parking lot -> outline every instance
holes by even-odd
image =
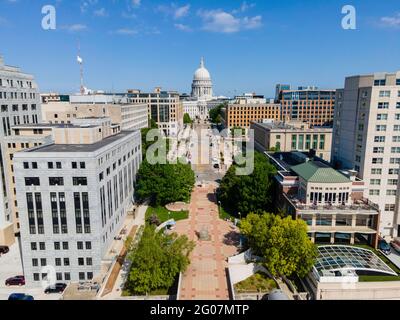
[[[9,287],[5,286],[5,280],[11,277],[19,275],[23,275],[19,247],[17,243],[10,247],[10,251],[6,255],[1,255],[0,260],[0,300],[7,300],[10,294],[15,293],[22,293],[27,294],[33,296],[35,300],[59,300],[61,296],[60,294],[54,294],[46,295],[43,288],[29,288],[25,287],[13,286]]]

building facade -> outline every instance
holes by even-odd
[[[280,110],[280,104],[268,103],[270,104],[229,104],[224,108],[222,109],[222,113],[223,123],[226,128],[241,127],[239,128],[249,129],[251,122],[258,122],[266,119],[275,120],[280,120],[281,115]]]
[[[274,150],[283,152],[300,151],[307,151],[314,150],[317,156],[327,161],[331,161],[331,155],[332,135],[333,129],[328,127],[312,127],[306,123],[296,122],[288,122],[272,121],[260,122],[252,122],[250,128],[254,130],[255,146],[261,152]]]
[[[107,117],[111,118],[112,124],[121,126],[121,130],[136,130],[148,127],[148,109],[147,104],[136,104],[128,103],[127,98],[123,99],[110,95],[79,95],[74,96],[70,96],[68,102],[59,101],[42,103],[42,111],[43,121],[52,124],[70,124],[74,119],[85,118],[92,118]]]
[[[365,244],[376,247],[378,242],[380,215],[379,207],[364,197],[365,183],[356,177],[353,171],[341,172],[334,169],[325,162],[317,158],[312,158],[302,153],[294,153],[283,153],[267,154],[271,161],[279,169],[276,178],[278,186],[278,194],[275,201],[278,209],[290,215],[296,219],[302,219],[307,223],[309,236],[312,241],[319,244]]]
[[[399,200],[400,142],[400,72],[395,73],[379,73],[368,75],[362,75],[345,78],[345,88],[337,91],[337,105],[335,113],[332,162],[339,168],[356,170],[360,178],[367,182],[368,188],[365,195],[380,206],[381,213],[381,234],[386,237],[398,237],[400,231]]]
[[[73,125],[71,136],[75,136],[81,142],[77,144],[64,144],[52,143],[14,154],[14,162],[18,205],[21,223],[21,238],[24,273],[28,286],[40,286],[42,280],[48,277],[48,271],[44,272],[43,266],[55,271],[56,281],[71,282],[90,280],[100,273],[103,259],[107,254],[116,234],[121,230],[127,213],[132,207],[136,174],[142,161],[141,140],[140,131],[125,131],[109,135],[98,135],[103,126],[96,124],[88,126]],[[80,129],[85,130],[86,134],[79,133]],[[88,139],[81,139],[82,135]]]
[[[281,90],[278,96],[280,99],[279,103],[281,103],[281,121],[299,121],[306,122],[313,126],[321,126],[332,125],[334,116],[335,102],[335,98],[336,90],[321,90],[315,87],[301,87],[297,90]]]
[[[162,91],[161,88],[156,88],[153,93],[144,93],[139,90],[128,90],[127,96],[130,102],[136,104],[140,104],[144,103],[147,105],[149,118],[155,121],[158,125],[160,129],[162,129],[167,136],[175,136],[183,129],[183,105],[178,92],[172,91]]]
[[[0,245],[10,245],[15,242],[14,235],[13,218],[11,209],[12,205],[9,199],[7,177],[6,163],[8,159],[5,158],[5,149],[7,146],[5,143],[5,138],[11,135],[12,126],[21,124],[41,122],[40,97],[38,92],[38,88],[33,76],[23,72],[18,68],[5,65],[2,57],[0,57],[0,153]]]

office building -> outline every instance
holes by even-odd
[[[368,75],[359,75],[346,78],[344,89],[337,91],[337,105],[335,113],[332,162],[339,168],[352,169],[358,172],[358,176],[367,183],[368,189],[364,195],[379,205],[381,212],[381,226],[380,231],[383,236],[390,238],[399,236],[400,229],[399,204],[400,138],[400,72],[395,73],[379,73]]]
[[[246,129],[249,129],[251,122],[258,122],[266,119],[275,120],[280,120],[281,115],[280,112],[280,104],[268,103],[266,104],[229,104],[224,108],[222,110],[223,125],[227,128],[231,128],[238,127]]]
[[[306,122],[313,126],[321,126],[332,125],[334,115],[335,101],[335,90],[323,90],[311,86],[309,87],[299,87],[298,90],[286,90],[284,86],[278,95],[282,110],[281,111],[281,121],[299,121]],[[281,89],[279,86],[277,90]]]
[[[5,65],[2,57],[0,55],[0,151],[0,245],[11,245],[15,242],[12,212],[11,209],[12,205],[9,198],[7,179],[8,173],[6,169],[6,163],[8,160],[5,156],[5,138],[11,135],[11,128],[15,125],[41,122],[40,97],[37,85],[32,75],[24,73],[19,68]]]
[[[41,271],[44,266],[55,267],[56,281],[65,283],[90,280],[101,272],[102,261],[107,254],[116,234],[122,229],[127,213],[132,209],[135,179],[142,159],[140,131],[121,131],[114,134],[108,126],[111,119],[103,118],[67,125],[60,125],[53,129],[55,142],[16,153],[14,157],[17,197],[21,228],[21,237],[24,274],[28,286],[36,287],[41,285],[41,281],[48,276]]]
[[[107,117],[111,118],[112,124],[121,126],[121,130],[136,130],[148,127],[148,111],[147,104],[138,104],[128,103],[128,99],[120,96],[108,95],[73,95],[69,96],[69,101],[53,101],[42,104],[42,111],[43,121],[52,124],[70,124],[74,119],[85,118],[92,118]]]
[[[332,135],[333,129],[329,127],[313,127],[306,123],[298,122],[285,122],[270,120],[265,120],[262,122],[252,122],[250,128],[254,130],[255,144],[256,149],[262,152],[267,151],[279,151],[283,152],[298,151],[308,151],[313,150],[317,156],[327,161],[331,161],[331,155]]]
[[[366,189],[365,182],[355,176],[355,171],[338,171],[330,167],[328,163],[307,153],[293,152],[291,153],[281,153],[267,154],[270,160],[278,169],[276,177],[278,188],[275,202],[279,212],[284,212],[290,215],[295,219],[302,219],[307,223],[309,236],[312,241],[318,244],[366,244],[377,248],[380,212],[378,206],[363,196]]]
[[[130,103],[139,104],[146,104],[148,108],[148,114],[150,119],[154,120],[167,136],[176,136],[183,127],[183,105],[178,92],[174,91],[163,91],[160,87],[154,89],[154,93],[144,93],[139,90],[128,90],[127,96]]]

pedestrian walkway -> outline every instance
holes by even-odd
[[[228,287],[227,272],[228,265],[227,258],[233,255],[237,254],[238,233],[232,224],[219,219],[218,210],[215,199],[215,185],[209,185],[204,187],[197,187],[192,194],[192,200],[190,206],[190,213],[189,220],[179,221],[176,227],[176,232],[181,235],[187,235],[191,240],[195,241],[196,246],[191,256],[191,263],[188,269],[182,277],[181,287],[180,300],[226,300],[230,299],[230,295]],[[199,241],[198,235],[203,229],[207,230],[211,238],[210,241]]]

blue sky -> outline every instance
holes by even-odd
[[[396,0],[306,0],[302,1],[294,0],[207,0],[199,1],[107,0],[0,0],[0,52],[4,57],[7,64],[21,66],[25,72],[34,73],[41,91],[74,92],[79,89],[79,67],[76,61],[78,41],[81,45],[81,54],[85,63],[85,84],[92,89],[122,91],[132,87],[150,91],[156,86],[189,93],[193,74],[202,55],[212,75],[216,94],[230,96],[244,92],[254,92],[273,97],[275,83],[288,83],[295,86],[312,84],[324,88],[335,88],[343,86],[345,76],[382,71],[395,71],[400,69],[400,2]],[[345,30],[341,28],[342,6],[352,4],[357,9],[357,30]],[[57,29],[44,31],[41,27],[42,8],[46,4],[54,5],[56,9]]]

